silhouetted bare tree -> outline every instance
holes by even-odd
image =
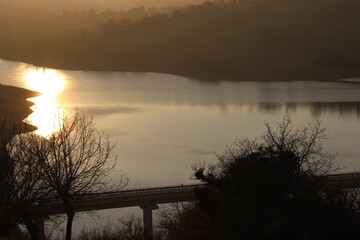
[[[334,160],[337,155],[324,152],[322,142],[327,139],[326,129],[321,127],[321,122],[318,121],[296,130],[292,125],[292,119],[288,112],[284,116],[282,122],[278,123],[276,129],[271,128],[270,124],[266,122],[266,133],[263,135],[264,145],[269,146],[279,151],[286,151],[291,152],[298,158],[297,167],[297,171],[300,173],[312,175],[325,175],[338,170],[338,167]],[[237,141],[236,144],[240,146],[242,141]],[[254,147],[259,147],[257,143]]]
[[[127,182],[122,178],[115,184],[110,185],[106,178],[110,172],[115,166],[117,158],[112,156],[113,145],[111,145],[107,136],[97,130],[94,125],[92,119],[87,119],[83,113],[76,111],[74,115],[68,115],[61,119],[62,123],[62,128],[47,138],[42,139],[34,145],[32,150],[34,158],[37,158],[41,165],[44,180],[49,184],[50,188],[54,190],[59,198],[62,200],[63,206],[67,216],[66,235],[67,240],[71,240],[72,224],[75,214],[75,210],[73,204],[73,200],[83,194],[108,190],[114,190],[125,186]]]
[[[49,194],[43,194],[45,189],[38,166],[35,160],[31,158],[29,153],[24,151],[25,143],[24,133],[34,131],[35,127],[23,122],[23,121],[32,111],[29,109],[33,104],[25,99],[38,96],[39,93],[21,88],[10,86],[0,84],[0,190],[0,237],[7,237],[17,224],[28,222],[27,226],[33,226],[28,230],[33,233],[33,239],[36,239],[37,230],[33,222],[35,215],[30,213],[34,204],[41,198]]]
[[[34,133],[21,134],[17,135],[19,133],[29,131],[25,128],[27,125],[18,121],[13,121],[7,119],[0,122],[2,131],[0,136],[1,148],[1,157],[0,161],[1,165],[1,178],[0,182],[1,186],[0,199],[1,212],[0,216],[1,228],[1,234],[4,236],[8,235],[13,228],[18,224],[22,224],[26,225],[32,239],[40,239],[45,237],[39,234],[38,228],[36,222],[37,218],[43,217],[40,210],[35,208],[35,206],[51,195],[51,190],[43,178],[39,163],[36,159],[32,157],[32,153],[28,151],[32,142],[30,139],[40,138]]]

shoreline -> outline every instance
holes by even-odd
[[[205,71],[192,71],[174,68],[170,69],[162,68],[157,66],[151,67],[131,66],[127,67],[101,66],[101,64],[92,67],[84,65],[74,64],[44,64],[18,59],[13,59],[4,57],[0,57],[1,60],[13,62],[19,62],[41,68],[49,68],[58,70],[73,71],[86,71],[109,72],[141,72],[167,74],[179,76],[192,79],[197,81],[214,82],[228,81],[233,82],[243,82],[247,81],[260,82],[280,82],[303,81],[341,82],[347,83],[360,84],[360,81],[344,81],[340,79],[360,78],[360,69],[352,68],[345,69],[343,68],[318,68],[315,64],[309,68],[299,71],[299,69],[290,68],[286,68],[286,66],[276,66],[284,71],[263,71],[258,72],[254,71],[250,74],[242,73],[238,71],[228,72],[219,72],[213,73]]]

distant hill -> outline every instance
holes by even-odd
[[[227,79],[232,80],[315,80],[360,76],[360,1],[354,0],[254,0],[252,1],[226,1],[208,2],[166,12],[159,12],[134,21],[126,18],[116,20],[111,19],[93,28],[85,28],[54,34],[45,38],[32,40],[22,39],[0,43],[1,57],[28,62],[42,66],[70,69],[138,71],[164,72],[211,80]]]

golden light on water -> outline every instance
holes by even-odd
[[[38,134],[46,137],[59,130],[62,124],[62,119],[65,113],[65,110],[60,108],[59,99],[59,94],[64,90],[66,83],[66,77],[57,71],[55,70],[39,68],[32,69],[27,69],[24,74],[24,79],[26,83],[28,89],[40,92],[43,94],[38,97],[31,99],[35,104],[35,105],[32,109],[34,112],[29,116],[29,120],[31,124],[36,126],[39,129],[35,132]]]

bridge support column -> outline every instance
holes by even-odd
[[[39,240],[44,240],[46,239],[45,230],[45,219],[43,218],[39,219],[37,219],[36,218],[35,223],[37,227],[37,235]]]
[[[150,204],[141,205],[140,207],[143,211],[143,218],[144,236],[144,240],[153,240],[153,227],[152,214],[152,210],[158,209],[159,207],[155,204],[148,203]]]

